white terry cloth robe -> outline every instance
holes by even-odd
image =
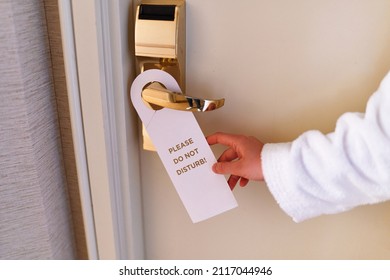
[[[367,105],[365,114],[359,113],[346,113],[339,118],[334,132],[325,135],[317,131],[308,131],[289,143],[266,144],[261,153],[263,173],[270,191],[282,209],[297,222],[324,214],[331,214],[345,211],[357,206],[361,205],[378,203],[390,199],[390,71],[381,83],[379,88],[370,98]]]

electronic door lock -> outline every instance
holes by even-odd
[[[174,77],[184,93],[185,90],[186,49],[185,27],[185,0],[160,1],[156,0],[145,0],[137,7],[135,25],[135,51],[138,74],[149,69],[158,69],[166,71]]]
[[[183,93],[178,93],[169,91],[161,84],[152,81],[146,86],[142,92],[142,98],[149,107],[155,110],[166,108],[178,110],[203,112],[218,109],[224,105],[224,99],[204,99],[185,95],[186,47],[186,42],[185,0],[144,0],[137,6],[135,18],[135,54],[137,75],[147,70],[156,69],[162,70],[174,77]],[[143,126],[143,143],[144,149],[154,151],[155,149]]]

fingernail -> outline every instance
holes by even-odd
[[[212,167],[213,172],[216,173],[217,173],[217,166],[216,168],[217,163],[214,163]]]

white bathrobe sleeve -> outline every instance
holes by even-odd
[[[282,209],[297,222],[321,215],[341,212],[360,205],[378,203],[390,199],[390,72],[382,82],[378,90],[372,95],[367,104],[366,113],[347,113],[341,116],[337,122],[335,132],[325,135],[317,131],[308,131],[290,143],[266,144],[261,154],[263,171],[266,182],[272,194]]]

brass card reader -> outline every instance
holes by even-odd
[[[216,109],[224,105],[224,99],[216,99],[218,100],[196,98],[185,95],[185,81],[186,59],[186,43],[185,32],[186,28],[185,13],[185,0],[144,0],[137,6],[135,18],[135,47],[136,65],[137,75],[147,70],[154,69],[163,70],[173,76],[178,83],[183,93],[177,93],[166,90],[164,86],[153,81],[145,87],[142,93],[142,98],[152,109],[156,110],[164,108],[179,110],[204,112]],[[143,127],[143,149],[156,151],[145,129]]]
[[[169,1],[163,1],[151,0],[149,1],[144,1],[137,7],[135,27],[135,51],[138,74],[149,69],[158,69],[163,70],[171,74],[177,81],[182,90],[185,91],[185,61],[186,57],[185,34],[185,0]]]

